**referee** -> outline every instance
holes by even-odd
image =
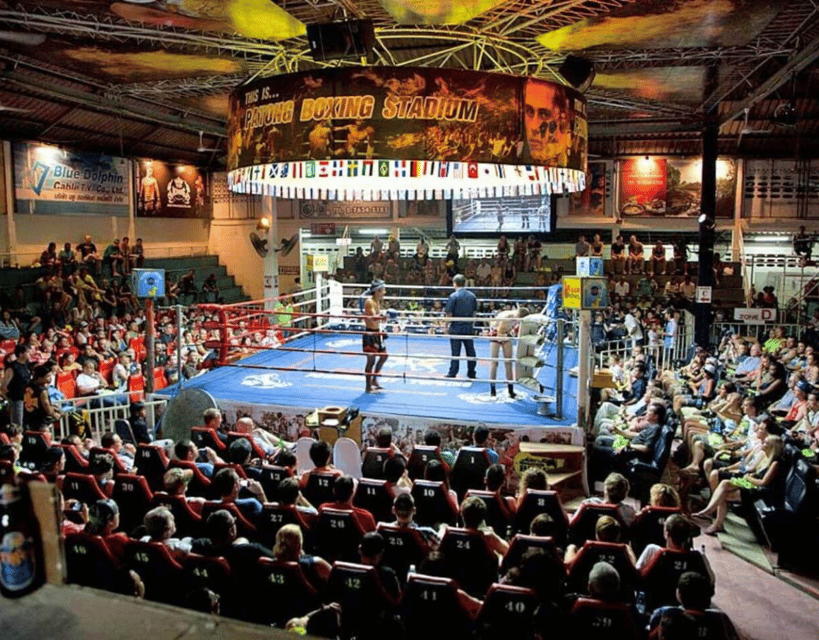
[[[452,379],[457,376],[459,368],[459,359],[462,343],[468,358],[467,363],[467,377],[472,379],[476,377],[476,356],[473,338],[474,332],[474,322],[469,320],[458,320],[449,322],[449,335],[465,337],[454,337],[450,338],[452,359],[447,377]],[[449,297],[445,309],[446,315],[450,317],[467,318],[474,317],[477,307],[477,300],[475,295],[465,288],[466,280],[464,274],[456,274],[453,279],[453,283],[455,290]]]

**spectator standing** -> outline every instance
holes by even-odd
[[[5,369],[0,386],[0,395],[9,401],[9,417],[10,423],[22,426],[24,422],[24,404],[26,387],[31,382],[31,375],[28,365],[30,348],[24,344],[19,344],[15,347],[14,354],[15,358]]]
[[[459,358],[462,344],[467,356],[467,378],[476,378],[476,354],[472,337],[474,333],[474,322],[467,318],[473,318],[477,309],[477,300],[475,294],[465,288],[465,277],[461,274],[457,274],[453,279],[454,292],[450,295],[446,305],[445,312],[447,316],[461,319],[450,321],[449,328],[450,335],[471,337],[454,337],[450,339],[452,359],[447,377],[456,378],[459,368]]]

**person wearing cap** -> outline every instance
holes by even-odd
[[[476,378],[476,354],[473,340],[471,337],[474,333],[474,322],[468,318],[473,318],[477,309],[477,300],[475,294],[465,288],[466,278],[461,274],[457,274],[453,279],[454,292],[449,296],[445,309],[445,316],[459,318],[450,322],[449,327],[450,336],[463,336],[450,338],[452,357],[447,378],[456,378],[459,368],[459,358],[462,344],[467,356],[467,378]]]
[[[126,533],[117,531],[120,525],[120,511],[115,501],[109,498],[98,500],[88,508],[88,520],[84,528],[84,532],[91,535],[102,536],[113,556],[121,561],[124,556],[125,545],[130,540]]]
[[[385,283],[380,280],[374,280],[367,291],[368,295],[364,303],[364,318],[365,330],[362,336],[363,350],[367,358],[365,367],[366,383],[365,392],[369,393],[382,389],[378,383],[377,378],[387,358],[386,349],[384,343],[384,335],[379,324],[386,317],[382,314],[381,303],[385,294]]]

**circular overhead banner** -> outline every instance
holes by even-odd
[[[232,191],[302,198],[342,199],[442,199],[574,192],[584,189],[587,154],[586,101],[580,93],[567,86],[535,78],[453,69],[370,67],[330,69],[262,78],[232,93],[228,135],[229,185]]]

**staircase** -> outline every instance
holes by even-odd
[[[206,255],[200,256],[161,258],[146,258],[144,268],[163,269],[176,281],[190,269],[194,269],[196,288],[200,290],[205,280],[211,273],[215,273],[220,296],[226,304],[248,301],[250,297],[245,294],[241,286],[236,283],[234,277],[228,274],[225,266],[219,264],[219,259],[217,255]]]

